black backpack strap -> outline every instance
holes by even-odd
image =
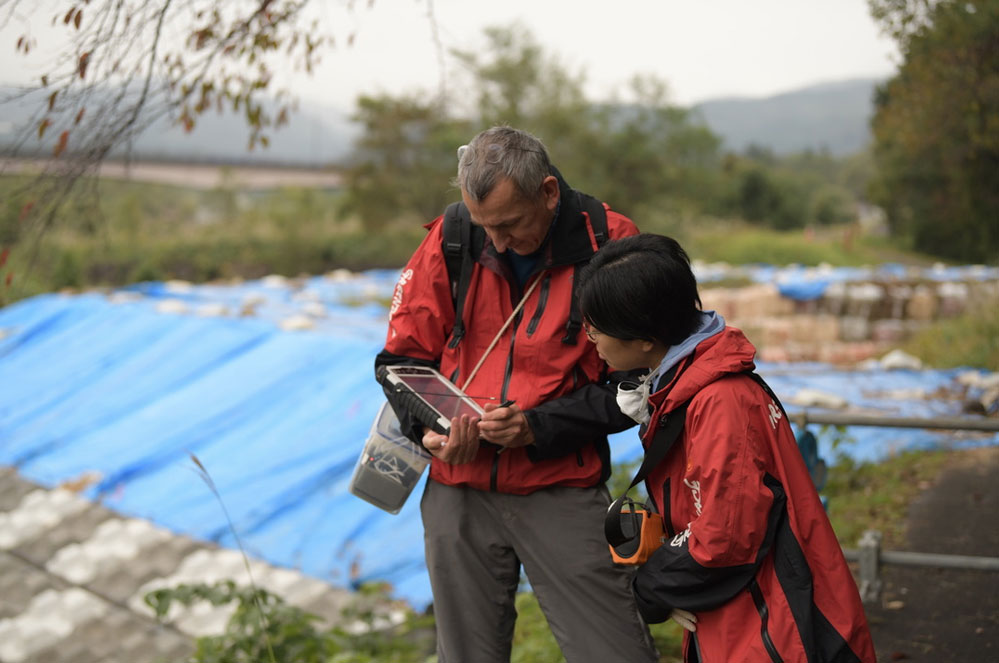
[[[581,209],[588,214],[598,248],[602,246],[609,238],[606,209],[600,200],[592,196],[577,191]]]
[[[577,192],[581,209],[587,213],[598,249],[609,239],[606,209],[601,201],[584,193]],[[573,345],[577,343],[579,333],[582,327],[582,318],[576,294],[576,287],[579,272],[583,265],[579,263],[574,266],[573,282],[569,316],[566,326],[566,333],[562,340],[564,344]]]
[[[453,203],[444,211],[442,248],[449,277],[452,300],[455,312],[455,322],[448,346],[453,349],[459,344],[465,333],[463,314],[464,303],[470,283],[474,262],[471,251],[471,221],[466,208],[462,203]]]
[[[780,400],[772,389],[764,380],[761,376],[753,371],[746,371],[745,373],[752,379],[759,384],[764,391],[772,398],[780,410],[785,419],[787,419],[787,414]]]
[[[620,497],[615,500],[609,508],[604,523],[605,537],[609,544],[615,547],[619,546],[632,538],[623,532],[622,525],[621,511],[628,500],[627,494],[635,485],[645,480],[648,475],[666,456],[679,437],[685,422],[685,416],[690,400],[665,415],[666,421],[661,423],[646,452],[642,463],[629,486]]]

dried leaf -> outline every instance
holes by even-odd
[[[74,20],[74,27],[78,30],[79,30],[82,18],[82,10],[78,10],[76,14]]]
[[[73,18],[74,13],[76,12],[76,8],[72,6],[66,14],[63,20],[63,24],[68,24]]]
[[[68,130],[64,130],[60,135],[59,139],[53,151],[53,157],[58,158],[65,150],[67,145],[69,132]]]
[[[8,288],[11,285],[13,274],[12,272],[8,272],[5,279],[5,284]]]
[[[39,140],[43,137],[45,132],[49,126],[51,126],[52,122],[49,118],[45,118],[39,123],[38,134]]]
[[[50,111],[53,110],[56,98],[58,94],[58,90],[52,93],[49,97],[48,102],[48,108]]]
[[[23,206],[19,216],[19,222],[23,222],[27,217],[35,205],[34,201],[29,201]]]
[[[84,52],[80,57],[78,65],[78,70],[80,78],[83,79],[85,76],[86,70],[89,60],[90,52]]]
[[[3,267],[6,263],[10,252],[10,248],[4,248],[0,253],[0,267]]]
[[[84,115],[85,111],[85,107],[81,107],[75,118],[74,124],[78,125],[81,121]]]
[[[48,76],[44,74],[41,78],[41,82],[43,87],[47,87],[48,83]]]

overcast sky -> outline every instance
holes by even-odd
[[[427,9],[432,5],[439,38],[445,52],[452,48],[470,50],[483,43],[482,28],[519,22],[528,28],[549,54],[573,71],[585,71],[589,99],[607,99],[635,73],[651,73],[668,82],[672,101],[685,105],[720,96],[766,96],[813,83],[892,74],[897,52],[892,41],[880,35],[868,12],[866,0],[614,0],[601,2],[582,0],[374,0],[372,7],[364,0],[350,13],[341,2],[314,0],[323,25],[338,39],[339,45],[325,56],[322,66],[311,79],[292,76],[294,91],[302,98],[349,110],[360,93],[436,91],[442,71]],[[31,72],[13,48],[19,32],[12,27],[0,34],[0,80],[7,83],[38,81],[38,68]],[[353,47],[346,48],[346,35],[356,33]],[[447,59],[444,68],[450,79],[454,63]]]
[[[813,83],[858,77],[887,76],[894,71],[897,52],[892,41],[881,35],[869,14],[866,0],[616,0],[608,1],[530,0],[433,0],[433,7],[440,39],[445,49],[471,50],[483,42],[482,27],[519,22],[528,27],[543,48],[573,70],[586,71],[588,96],[594,100],[608,97],[635,73],[651,73],[668,81],[673,101],[686,105],[709,98],[732,95],[765,96]],[[396,92],[417,89],[437,90],[440,69],[424,0],[375,0],[373,8],[356,10],[345,22],[343,13],[326,13],[335,35],[356,29],[354,47],[331,52],[311,89],[303,89],[303,95],[337,105],[351,104],[358,92]]]

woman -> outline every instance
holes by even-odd
[[[647,448],[668,414],[686,406],[683,429],[662,462],[649,473],[646,486],[666,528],[664,542],[635,573],[632,587],[644,619],[652,623],[665,621],[674,609],[696,614],[696,631],[685,633],[684,660],[690,662],[875,662],[874,648],[856,587],[783,412],[776,400],[752,377],[755,349],[739,329],[728,327],[717,313],[701,311],[696,282],[685,251],[671,238],[646,234],[607,243],[580,275],[579,296],[588,336],[604,359],[617,370],[652,369],[636,390],[618,394],[622,410],[640,422],[643,443]]]

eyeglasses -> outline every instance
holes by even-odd
[[[584,323],[583,328],[586,335],[588,339],[592,342],[596,343],[596,336],[603,333],[597,330],[588,324]]]

